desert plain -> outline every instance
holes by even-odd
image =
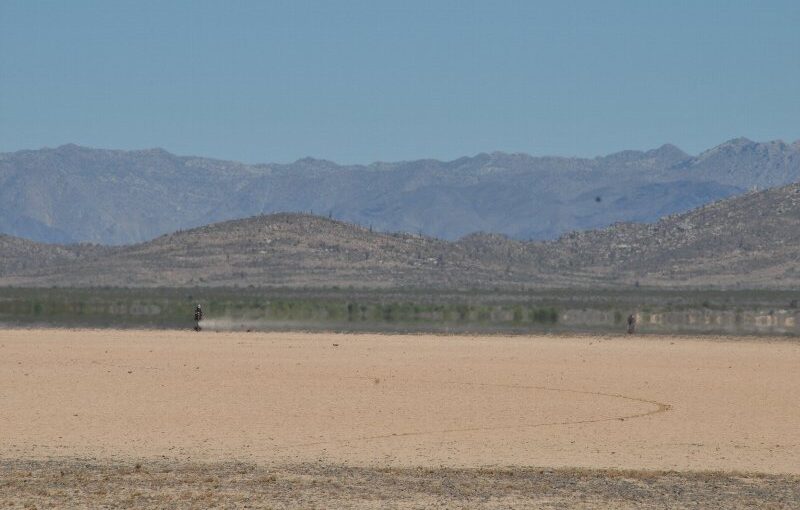
[[[120,330],[0,329],[0,507],[302,508],[559,507],[667,507],[700,506],[800,508],[800,343],[793,339],[659,336],[476,336]]]

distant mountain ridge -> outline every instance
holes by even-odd
[[[461,288],[610,287],[617,286],[791,288],[800,287],[800,183],[727,199],[649,224],[621,223],[599,230],[569,233],[554,241],[524,242],[499,234],[476,233],[453,242],[413,234],[377,232],[357,225],[308,214],[274,214],[224,222],[162,236],[147,242],[120,248],[91,245],[49,245],[0,235],[0,285],[67,286],[256,286],[320,287],[341,286],[368,287]]]
[[[502,233],[516,239],[553,239],[569,231],[601,228],[620,221],[649,222],[755,188],[761,189],[800,181],[800,142],[789,144],[778,141],[762,143],[737,138],[693,157],[670,144],[648,151],[626,151],[595,158],[535,157],[526,154],[484,153],[451,161],[426,160],[341,166],[329,161],[305,158],[290,164],[253,165],[189,156],[177,156],[161,149],[130,151],[91,149],[73,145],[0,154],[0,233],[44,242],[122,244],[141,242],[169,232],[231,219],[281,212],[312,212],[383,231],[406,231],[452,240],[477,231]]]

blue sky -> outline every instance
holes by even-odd
[[[96,147],[129,149],[161,147],[173,152],[252,162],[287,162],[309,155],[349,164],[431,157],[447,159],[497,150],[545,155],[593,156],[625,149],[648,149],[670,141],[692,154],[739,135],[759,140],[800,138],[800,3],[796,1],[614,1],[610,2],[458,1],[260,1],[59,1],[49,2],[0,0],[0,152],[76,143]]]

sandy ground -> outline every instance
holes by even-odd
[[[702,470],[731,470],[800,474],[800,344],[788,342],[696,340],[681,338],[458,337],[312,334],[204,333],[165,331],[122,331],[0,330],[0,456],[34,458],[57,456],[104,457],[169,457],[182,459],[302,462],[321,460],[362,465],[449,466],[453,467],[527,465]]]
[[[155,461],[179,466],[237,461],[250,466],[335,466],[339,469],[493,469],[531,466],[693,471],[704,470],[750,472],[793,477],[800,474],[800,344],[783,340],[661,337],[486,337],[277,333],[201,333],[168,331],[63,330],[1,330],[0,339],[0,451],[6,482],[25,470],[19,462],[33,462],[30,472],[52,473],[54,461],[66,466],[95,466],[93,474],[140,459],[153,471]]]

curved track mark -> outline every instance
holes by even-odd
[[[393,433],[369,436],[363,436],[350,439],[335,439],[305,443],[301,443],[279,447],[283,449],[316,446],[335,443],[339,444],[357,441],[366,441],[384,439],[396,437],[408,437],[425,435],[467,432],[472,432],[535,428],[560,425],[576,425],[597,423],[609,421],[621,421],[649,416],[669,411],[673,405],[652,400],[620,394],[529,385],[490,383],[479,383],[455,381],[443,381],[421,380],[420,382],[431,384],[476,386],[483,387],[495,387],[559,392],[590,395],[616,398],[653,405],[654,409],[644,412],[621,416],[596,418],[581,420],[573,420],[533,423],[529,424],[485,427],[472,427]],[[374,380],[374,377],[362,376],[346,377],[352,379]]]

